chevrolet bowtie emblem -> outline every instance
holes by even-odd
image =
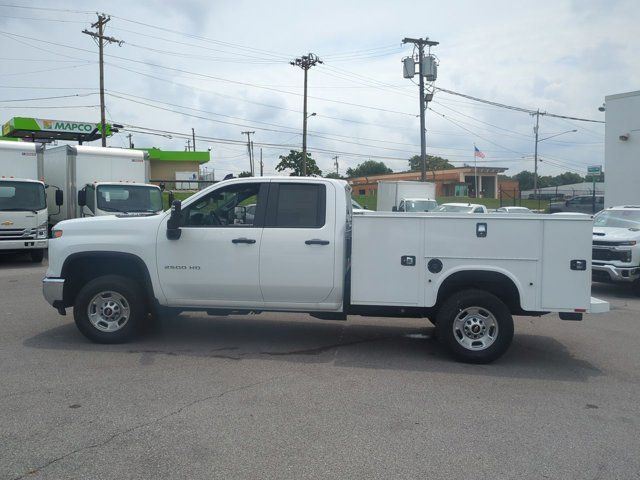
[[[6,221],[2,222],[1,225],[4,226],[10,226],[14,224],[15,223],[9,220]]]

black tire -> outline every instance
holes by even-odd
[[[147,303],[142,291],[135,282],[125,277],[117,275],[106,275],[92,280],[85,285],[79,292],[74,303],[74,319],[77,326],[83,335],[93,342],[107,344],[123,343],[132,339],[141,329],[145,323],[147,315]],[[93,299],[102,292],[115,292],[121,299],[107,294],[103,297],[106,302],[113,297],[120,308],[129,309],[125,321],[122,315],[114,317],[116,321],[120,318],[124,322],[116,331],[104,331],[90,321],[88,308]],[[97,323],[102,326],[109,325],[106,321]]]
[[[635,295],[639,297],[640,297],[640,279],[638,279],[634,281],[632,285],[632,289]]]
[[[35,263],[40,263],[43,261],[44,255],[44,250],[42,249],[34,249],[36,250],[31,250],[30,253],[31,261]]]
[[[513,320],[509,309],[499,298],[488,292],[475,289],[468,289],[453,294],[445,300],[438,312],[436,329],[439,341],[444,344],[456,359],[463,362],[480,364],[492,362],[504,354],[512,342],[514,330]],[[483,336],[484,341],[475,341],[464,333],[464,328],[460,328],[460,323],[466,317],[469,321],[470,329],[475,328],[479,321],[479,333],[487,331],[487,336]],[[472,307],[478,307],[479,318],[466,314],[456,325],[456,329],[454,333],[454,324],[460,315]],[[482,318],[488,313],[492,317],[486,321]],[[493,328],[494,334],[493,340],[490,339],[491,328]],[[486,327],[493,321],[494,327]],[[481,343],[488,343],[487,347],[482,347]],[[482,331],[483,326],[488,328]],[[463,343],[469,345],[464,347]],[[473,330],[468,333],[473,334]]]

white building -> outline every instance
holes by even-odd
[[[640,205],[640,91],[607,96],[605,100],[606,115],[605,138],[605,191],[605,207],[629,204]]]

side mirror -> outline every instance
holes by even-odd
[[[174,200],[172,204],[170,216],[167,222],[167,230],[166,235],[169,240],[176,240],[180,238],[181,234],[180,224],[181,220],[181,200]]]
[[[62,190],[58,189],[55,192],[55,205],[59,207],[63,205],[64,201],[64,194]]]
[[[393,206],[392,208],[392,212],[398,212],[398,210],[397,206]]]
[[[173,191],[172,190],[168,192],[168,201],[169,205],[173,205],[173,203],[175,199],[175,195]]]
[[[78,205],[82,207],[84,207],[86,204],[86,190],[83,189],[78,192]]]

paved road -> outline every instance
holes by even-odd
[[[578,322],[561,322],[554,316],[517,320],[514,346],[501,360],[491,365],[471,366],[452,362],[432,338],[433,329],[421,320],[354,318],[348,322],[326,322],[292,314],[213,318],[194,314],[167,321],[145,338],[127,345],[101,346],[88,343],[77,331],[70,316],[61,317],[42,300],[39,283],[44,267],[0,258],[0,297],[2,328],[0,339],[0,479],[146,479],[150,478],[227,479],[351,479],[456,479],[474,478],[640,479],[640,299],[612,286],[594,286],[594,293],[613,302],[613,312]]]

